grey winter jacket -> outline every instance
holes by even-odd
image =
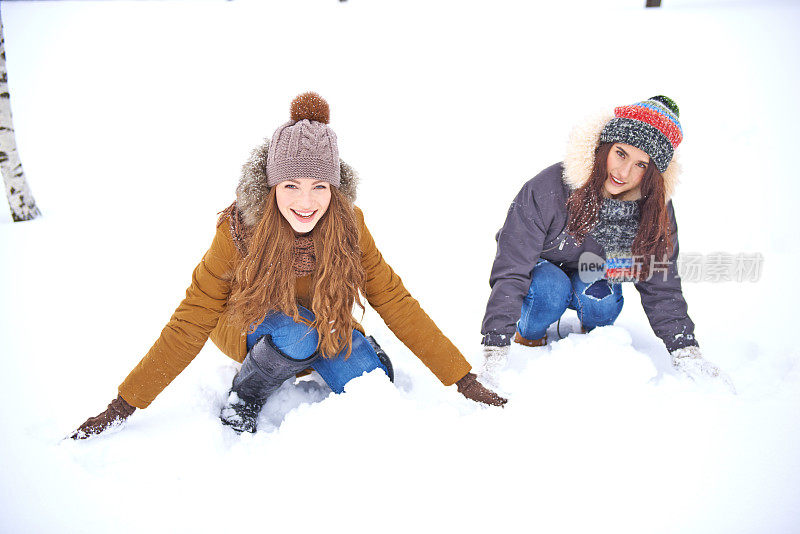
[[[580,246],[566,231],[568,213],[566,205],[571,189],[564,180],[564,164],[558,163],[547,168],[525,184],[510,206],[504,225],[497,234],[497,251],[490,278],[491,292],[482,326],[483,341],[484,345],[509,345],[521,313],[522,302],[531,284],[531,273],[539,259],[545,259],[568,271],[577,270],[580,255],[585,252],[591,252],[605,259],[603,247],[588,235]],[[670,352],[689,345],[697,345],[694,335],[694,325],[688,314],[675,261],[679,252],[676,221],[671,199],[667,205],[672,232],[673,250],[668,266],[661,264],[662,269],[655,269],[652,278],[634,284],[640,294],[642,305],[654,332],[663,341]]]

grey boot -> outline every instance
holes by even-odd
[[[222,423],[231,427],[238,432],[246,431],[252,433],[256,431],[258,415],[269,395],[281,386],[283,382],[310,366],[320,355],[316,352],[310,357],[303,360],[296,360],[284,355],[273,343],[270,335],[265,335],[254,345],[246,357],[239,372],[234,378],[232,387],[227,402],[219,415]]]
[[[223,425],[231,426],[237,433],[245,432],[255,433],[257,426],[257,418],[264,403],[258,402],[248,401],[239,397],[234,391],[230,391],[226,404],[220,412],[220,419]]]

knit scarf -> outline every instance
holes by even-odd
[[[598,216],[598,221],[590,234],[604,249],[606,256],[606,278],[612,283],[637,280],[636,271],[638,267],[632,256],[632,246],[638,229],[640,218],[640,207],[638,201],[627,201],[605,198],[601,205]]]
[[[316,262],[313,238],[308,235],[295,235],[293,261],[293,269],[295,276],[299,278],[305,276],[312,274],[315,268]]]

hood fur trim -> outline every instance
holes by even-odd
[[[600,135],[606,123],[614,117],[613,111],[591,117],[574,128],[570,134],[564,161],[564,169],[563,180],[573,191],[588,182],[594,163],[595,150],[599,144]],[[670,165],[662,175],[665,182],[666,201],[670,200],[679,182],[679,177],[682,171],[679,159],[679,150],[676,150]]]
[[[255,226],[263,214],[263,205],[270,188],[267,184],[266,165],[270,139],[266,138],[263,144],[253,150],[247,162],[243,165],[240,180],[236,190],[236,205],[241,214],[243,223],[249,227]],[[341,180],[339,189],[351,203],[355,203],[357,186],[359,181],[359,176],[353,168],[340,159]]]

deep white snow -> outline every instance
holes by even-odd
[[[20,156],[43,218],[25,224],[0,223],[0,429],[0,532],[430,532],[799,533],[800,529],[800,353],[797,344],[797,152],[800,117],[800,6],[797,1],[666,1],[660,10],[644,10],[640,1],[542,3],[482,2],[240,1],[226,2],[2,2],[9,81]],[[514,347],[500,388],[511,400],[504,410],[479,407],[439,383],[370,310],[362,322],[392,357],[398,376],[393,386],[377,373],[357,379],[338,397],[314,378],[285,386],[265,406],[258,434],[239,436],[219,424],[218,412],[237,367],[210,344],[158,399],[117,431],[80,443],[61,439],[116,396],[116,387],[150,347],[183,295],[193,269],[212,239],[217,213],[232,201],[240,167],[253,147],[287,118],[289,100],[304,90],[316,90],[329,100],[342,156],[363,176],[358,198],[379,248],[423,306],[474,365],[480,362],[479,332],[497,230],[514,195],[526,180],[561,157],[571,125],[587,115],[658,94],[670,95],[681,106],[683,179],[675,199],[683,254],[762,254],[763,264],[758,282],[686,282],[685,293],[704,354],[732,376],[738,396],[712,383],[693,383],[673,374],[664,347],[650,329],[634,288],[625,286],[626,305],[615,326],[566,337],[543,348]],[[573,312],[561,322],[562,335],[579,328]]]

